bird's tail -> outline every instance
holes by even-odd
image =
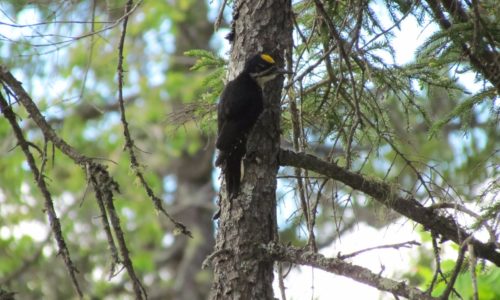
[[[240,186],[241,174],[241,158],[236,155],[229,155],[225,151],[220,151],[215,163],[215,165],[221,167],[225,176],[226,188],[227,193],[230,199],[236,197],[239,191]]]
[[[236,197],[239,191],[240,186],[241,168],[241,159],[236,157],[229,157],[226,161],[226,165],[224,170],[226,182],[226,188],[228,195],[230,199]]]

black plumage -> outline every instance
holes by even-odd
[[[248,136],[253,127],[263,110],[263,100],[264,98],[262,90],[264,83],[283,73],[287,72],[276,67],[273,58],[266,54],[258,54],[249,59],[246,63],[243,71],[233,80],[228,83],[222,93],[218,107],[218,135],[216,143],[216,147],[219,151],[219,155],[216,161],[216,165],[221,167],[225,177],[227,192],[230,198],[234,197],[238,194],[241,178],[241,160],[245,155]]]

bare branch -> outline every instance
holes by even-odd
[[[488,224],[484,218],[473,211],[464,206],[457,203],[438,203],[429,207],[429,208],[434,209],[454,209],[458,211],[460,211],[476,219],[479,223],[478,229],[479,228],[483,225],[488,232],[490,236],[490,237],[489,241],[493,243],[494,243],[496,239],[496,235],[492,227]]]
[[[51,141],[55,146],[76,163],[82,166],[85,171],[89,172],[88,177],[96,179],[95,189],[97,198],[99,198],[98,191],[104,194],[101,198],[105,200],[104,204],[106,208],[106,212],[113,227],[122,257],[125,266],[134,285],[134,290],[141,296],[144,290],[138,280],[129,257],[123,233],[120,226],[118,216],[114,210],[113,201],[113,193],[118,191],[118,185],[107,171],[105,166],[97,163],[93,162],[91,158],[81,154],[75,149],[64,141],[47,122],[36,105],[21,85],[4,66],[0,66],[0,80],[6,88],[7,92],[12,93],[21,104],[25,107],[33,121],[35,122],[42,132],[46,141]],[[38,170],[34,162],[34,158],[29,151],[27,143],[24,151],[29,163],[33,159],[34,170],[30,163],[36,181],[46,200],[46,207],[50,222],[62,255],[69,269],[75,269],[70,258],[63,239],[60,225],[52,205],[52,201],[50,195]],[[19,128],[20,137],[22,137],[22,130]],[[78,286],[77,288],[79,295],[82,296]],[[20,143],[22,149],[24,146]],[[7,109],[11,109],[9,105]],[[116,256],[114,252],[112,256]]]
[[[136,274],[132,263],[127,245],[124,236],[123,230],[121,229],[120,220],[114,206],[113,199],[113,192],[119,192],[117,183],[109,177],[107,170],[101,165],[94,164],[90,166],[92,182],[96,191],[96,196],[101,198],[97,200],[104,203],[105,210],[105,214],[107,217],[113,228],[118,245],[119,250],[122,258],[123,264],[130,278],[131,278],[136,299],[140,300],[143,299],[147,299],[147,294],[142,284]],[[116,249],[114,249],[115,253],[112,252],[113,257],[116,261]]]
[[[458,225],[452,218],[442,216],[432,209],[425,207],[420,203],[411,194],[405,197],[397,186],[392,186],[387,183],[370,178],[358,173],[354,173],[339,166],[333,163],[329,163],[314,156],[303,153],[297,153],[287,150],[281,149],[279,159],[281,166],[290,166],[304,168],[326,176],[343,183],[372,197],[379,202],[414,221],[423,225],[426,230],[437,233],[445,239],[451,240],[460,245],[464,240],[469,238],[475,249],[479,257],[486,259],[500,266],[500,253],[495,243],[483,243],[476,239],[469,233]]]
[[[110,278],[114,275],[115,271],[115,266],[120,263],[120,260],[115,242],[110,227],[108,215],[105,208],[104,202],[103,189],[99,183],[98,179],[95,174],[95,169],[91,170],[89,169],[87,173],[89,174],[89,179],[93,186],[98,206],[101,213],[101,222],[106,236],[112,259],[111,263],[110,272]],[[93,166],[89,166],[90,169]]]
[[[114,28],[120,24],[123,20],[128,19],[129,15],[133,13],[142,2],[142,0],[140,0],[132,7],[122,16],[113,22],[95,22],[98,23],[103,23],[105,24],[110,23],[110,25],[106,26],[101,29],[94,31],[89,32],[76,36],[58,36],[66,38],[65,40],[54,42],[54,41],[44,44],[31,44],[32,47],[49,47],[59,45],[68,45],[73,42],[89,37],[96,35]],[[55,24],[78,23],[85,24],[90,22],[70,21],[52,21],[54,22],[38,23],[23,25],[14,24],[0,23],[0,25],[5,25],[13,27],[30,27],[48,24]],[[45,34],[44,37],[50,36],[49,34]],[[92,21],[91,24],[95,24]]]
[[[158,196],[156,196],[153,190],[147,182],[141,170],[141,167],[135,154],[134,147],[134,141],[131,136],[127,119],[126,118],[123,91],[123,55],[125,39],[129,13],[132,8],[133,1],[128,0],[125,10],[125,17],[123,21],[123,26],[118,48],[118,64],[117,68],[118,76],[118,99],[121,117],[121,122],[123,126],[123,133],[125,140],[125,147],[128,151],[131,163],[131,166],[144,189],[145,189],[147,194],[153,202],[156,209],[164,214],[174,225],[179,232],[188,236],[192,237],[192,235],[185,225],[177,221],[172,217],[168,213],[163,206],[162,201]]]
[[[461,270],[463,262],[464,262],[465,253],[467,246],[468,245],[463,245],[460,249],[456,263],[451,277],[447,285],[445,290],[439,298],[439,299],[443,300],[447,300],[449,297],[452,291],[454,291],[454,285],[459,274]]]
[[[277,273],[278,271],[278,280],[279,288],[282,300],[287,300],[286,295],[284,281],[284,277],[283,263],[281,262],[279,262],[277,268],[278,268]]]
[[[473,300],[479,300],[479,295],[477,277],[476,270],[477,264],[477,260],[474,254],[474,250],[472,245],[469,243],[466,245],[468,246],[469,258],[469,264],[471,277],[474,294],[473,292]]]
[[[481,37],[473,37],[471,41],[466,41],[460,38],[455,38],[451,36],[453,42],[468,58],[474,69],[479,72],[500,92],[500,59],[498,53],[490,50],[485,47],[479,51],[474,51],[474,39],[478,39]],[[434,1],[436,0],[426,0],[433,13],[435,18],[443,30],[448,30],[454,25],[446,15],[451,16],[455,23],[466,23],[470,22],[468,15],[461,5],[460,1],[454,0]],[[487,33],[486,38],[489,36]]]
[[[264,250],[274,259],[281,261],[289,262],[295,264],[310,266],[339,275],[347,277],[359,282],[376,288],[382,291],[393,293],[395,295],[415,300],[426,300],[437,299],[416,288],[409,286],[404,282],[400,282],[387,278],[381,276],[373,272],[366,268],[346,262],[338,258],[328,258],[321,254],[308,251],[293,247],[288,247],[275,243],[271,243],[264,246]]]
[[[28,112],[30,117],[37,125],[43,133],[47,140],[51,141],[65,154],[78,164],[83,166],[90,161],[90,159],[79,153],[73,147],[68,144],[60,137],[57,134],[45,119],[34,102],[24,89],[21,83],[15,79],[8,69],[4,66],[0,65],[0,81],[4,82],[11,92],[12,91],[18,101],[25,107]]]
[[[372,247],[353,252],[353,253],[338,256],[339,259],[343,259],[350,258],[363,253],[366,252],[379,249],[384,249],[391,248],[395,249],[404,248],[411,248],[411,246],[415,245],[420,246],[421,244],[416,241],[409,241],[401,243],[384,245]]]
[[[45,200],[45,210],[48,216],[51,229],[54,234],[59,249],[58,253],[60,254],[64,261],[70,276],[73,285],[80,298],[83,298],[83,294],[76,278],[77,269],[73,263],[69,251],[62,233],[61,224],[54,207],[52,197],[48,189],[47,185],[36,164],[34,158],[29,149],[29,146],[18,123],[17,123],[15,114],[3,95],[0,92],[0,109],[10,124],[18,141],[19,145],[23,151],[33,175],[35,181]]]

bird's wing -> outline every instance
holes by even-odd
[[[222,114],[223,120],[237,120],[247,115],[252,106],[259,95],[255,89],[259,87],[252,86],[254,83],[250,81],[250,79],[237,78],[227,84],[222,94],[220,103],[221,105],[219,114]]]
[[[219,132],[216,143],[216,148],[220,150],[227,151],[232,151],[232,149],[237,143],[238,138],[242,138],[242,134],[243,134],[239,128],[238,123],[232,120],[227,120],[222,126],[219,130]]]
[[[218,108],[218,135],[216,147],[221,150],[225,150],[229,151],[237,143],[239,138],[243,138],[254,121],[254,110],[257,108],[251,107],[256,105],[255,100],[261,98],[260,90],[249,84],[255,84],[242,78],[237,78],[227,84],[221,96]]]

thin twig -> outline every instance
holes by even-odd
[[[85,171],[91,170],[87,177],[96,176],[99,187],[96,191],[100,190],[104,194],[103,199],[105,199],[106,212],[113,227],[123,261],[129,275],[132,280],[137,299],[143,299],[146,295],[145,291],[134,272],[125,241],[123,233],[121,229],[118,216],[114,210],[113,201],[113,193],[118,191],[118,185],[112,178],[107,171],[105,166],[93,162],[91,158],[81,154],[61,138],[48,123],[43,116],[36,105],[21,85],[4,66],[0,66],[0,79],[4,84],[7,93],[15,95],[17,100],[25,107],[29,114],[31,119],[35,122],[42,132],[45,139],[50,141],[67,156],[71,158],[76,163],[82,166]],[[62,234],[60,227],[52,224],[58,224],[58,220],[49,207],[48,211],[53,231],[60,247],[66,247],[64,241],[59,238]],[[72,271],[74,268],[69,257],[69,251],[59,250],[69,268]],[[32,172],[37,176],[41,172]],[[43,182],[42,179],[37,182]]]
[[[299,111],[297,107],[297,101],[298,97],[296,97],[295,88],[294,90],[293,85],[288,91],[288,95],[291,118],[292,123],[293,145],[295,151],[304,151],[304,147],[301,141],[303,137],[301,135],[302,131],[301,128],[302,124],[301,124],[299,115]],[[314,232],[311,226],[311,213],[309,204],[306,198],[305,184],[304,183],[302,173],[302,169],[298,168],[294,168],[294,173],[296,177],[298,189],[298,193],[301,207],[305,220],[306,225],[309,233],[308,245],[314,247],[313,243],[314,239]],[[291,61],[286,62],[291,64]]]
[[[340,259],[345,259],[353,257],[363,253],[366,252],[374,250],[392,248],[397,250],[400,248],[412,248],[410,247],[414,245],[418,246],[422,245],[416,241],[412,240],[414,241],[410,241],[394,244],[390,244],[372,247],[353,252],[349,254],[342,255],[338,255],[339,260]]]
[[[459,274],[461,270],[465,255],[465,252],[467,248],[467,245],[463,245],[460,249],[456,263],[451,277],[447,285],[445,290],[441,295],[439,298],[442,300],[447,300],[454,289],[454,285]]]
[[[115,273],[115,266],[120,263],[118,252],[110,227],[108,215],[105,208],[102,189],[98,179],[95,173],[95,166],[89,166],[88,171],[89,175],[89,179],[93,186],[95,192],[96,198],[101,215],[101,222],[106,235],[107,240],[109,248],[111,252],[111,257],[112,259],[110,267],[110,279]],[[93,168],[92,170],[89,168]]]
[[[274,259],[300,265],[309,266],[342,276],[347,277],[359,282],[376,288],[380,290],[392,293],[399,296],[415,300],[433,300],[437,299],[416,288],[408,285],[405,281],[399,282],[382,276],[360,266],[351,264],[337,258],[327,258],[321,254],[312,252],[290,246],[286,246],[272,242],[265,246],[263,250]]]
[[[474,294],[473,292],[473,300],[479,300],[479,296],[477,278],[476,269],[477,263],[477,259],[474,253],[474,247],[470,242],[466,245],[468,246],[469,260],[471,277]]]
[[[11,73],[4,65],[0,65],[0,81],[4,82],[4,86],[11,94],[15,95],[16,99],[25,107],[31,119],[35,122],[42,132],[45,138],[55,144],[59,150],[72,159],[76,163],[83,166],[91,160],[77,151],[64,140],[60,137],[57,134],[47,121],[31,98],[24,89],[22,85]]]
[[[285,290],[286,288],[284,283],[283,264],[282,262],[278,262],[278,280],[281,297],[281,300],[286,300],[286,294]]]
[[[94,49],[94,38],[93,34],[90,38],[89,46],[86,65],[84,75],[82,81],[79,97],[79,100],[82,100],[85,90],[86,83],[87,81],[90,68],[92,61]],[[92,0],[91,27],[90,29],[92,33],[95,29],[95,17],[97,0]],[[94,108],[96,108],[97,109],[98,108],[94,106]]]
[[[156,209],[164,214],[174,225],[177,231],[188,236],[192,237],[192,235],[185,225],[177,221],[167,213],[163,206],[162,201],[159,197],[156,196],[153,190],[147,182],[140,168],[141,168],[134,150],[134,141],[131,136],[127,119],[126,118],[125,108],[123,96],[123,72],[124,74],[123,65],[123,55],[126,32],[126,28],[129,14],[127,10],[132,8],[132,1],[128,0],[126,8],[126,16],[123,20],[123,27],[118,48],[118,64],[117,68],[118,76],[118,98],[121,118],[121,122],[123,126],[123,133],[125,140],[125,147],[127,150],[131,162],[131,166],[144,189],[145,189],[147,194],[153,202]]]
[[[216,18],[214,24],[214,32],[217,32],[223,19],[223,16],[226,4],[227,4],[227,0],[223,0],[223,3],[222,3]]]
[[[112,199],[112,193],[111,189],[118,186],[113,185],[104,187],[100,185],[100,188],[105,188],[104,193],[104,203],[116,236],[123,261],[123,263],[132,281],[136,299],[140,299],[147,298],[147,294],[142,284],[135,273],[133,266],[123,234],[120,224],[120,219],[116,213]],[[125,6],[125,12],[122,25],[122,31],[119,42],[118,49],[118,65],[117,69],[118,73],[118,93],[122,123],[124,128],[124,133],[126,140],[126,144],[125,146],[129,151],[133,166],[138,167],[138,165],[133,148],[133,143],[128,128],[128,124],[125,117],[125,112],[123,96],[123,53],[129,14],[130,14],[134,0],[128,0]]]
[[[284,86],[284,89],[287,89],[297,82],[300,81],[306,76],[310,74],[312,70],[313,70],[321,64],[323,60],[325,60],[327,56],[331,54],[336,47],[334,47],[336,46],[332,47],[323,54],[317,61],[312,64],[307,68],[300,74],[294,77],[292,81],[288,81],[290,82],[288,84]]]
[[[478,228],[482,227],[483,225],[488,232],[490,236],[489,241],[492,242],[496,241],[496,236],[495,232],[491,226],[484,220],[485,219],[473,211],[464,206],[457,203],[438,203],[428,207],[431,209],[454,209],[462,212],[472,217],[477,219],[480,223]]]
[[[68,36],[66,40],[56,42],[52,42],[45,44],[30,44],[30,46],[35,47],[41,47],[54,46],[63,44],[67,44],[101,33],[109,30],[112,29],[117,26],[130,15],[135,11],[142,1],[143,0],[139,0],[128,12],[110,24],[110,25],[96,31],[92,31],[81,35],[72,37]]]
[[[34,23],[26,24],[20,24],[10,23],[0,22],[0,25],[5,26],[16,28],[36,27],[37,26],[46,26],[56,24],[90,24],[94,23],[99,24],[114,24],[117,22],[107,21],[100,21],[96,22],[92,21],[67,21],[61,20],[63,21],[50,21]]]
[[[478,257],[484,258],[500,266],[500,253],[498,253],[494,244],[481,242],[475,238],[466,230],[459,225],[456,221],[451,218],[442,216],[418,202],[415,196],[411,194],[404,195],[399,187],[376,179],[370,178],[364,175],[347,170],[333,163],[329,163],[314,156],[303,153],[294,153],[293,151],[280,149],[279,160],[281,166],[287,166],[304,168],[317,173],[341,182],[372,197],[379,202],[401,214],[423,225],[426,230],[433,231],[447,239],[451,240],[460,245],[468,237],[473,244]]]
[[[45,201],[45,210],[48,216],[51,229],[54,234],[59,249],[58,253],[63,258],[71,279],[73,285],[79,297],[83,299],[83,294],[76,278],[76,274],[78,271],[71,258],[70,253],[62,233],[61,225],[54,207],[52,197],[49,191],[46,183],[37,166],[36,165],[35,160],[29,149],[28,144],[19,125],[16,120],[14,112],[1,93],[0,94],[0,109],[10,124],[21,148],[26,158],[37,185]]]
[[[435,233],[431,232],[432,243],[436,265],[436,269],[430,284],[429,287],[426,292],[430,295],[431,295],[435,285],[437,282],[438,277],[441,273],[442,276],[441,265],[440,249],[437,242],[437,238]],[[443,278],[445,278],[444,275]]]

